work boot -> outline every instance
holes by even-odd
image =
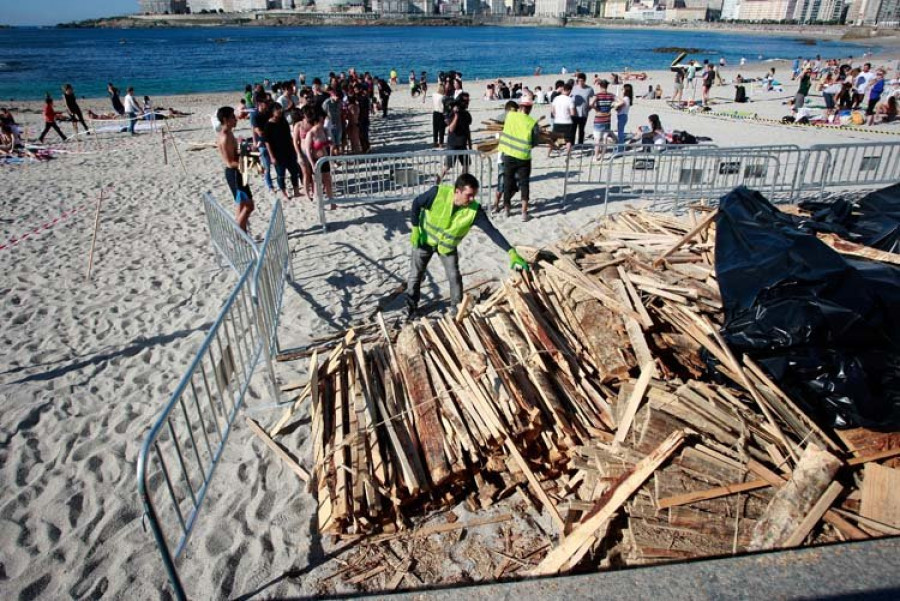
[[[418,315],[417,307],[417,303],[407,294],[405,298],[406,304],[406,312],[405,323],[410,323],[415,320]]]

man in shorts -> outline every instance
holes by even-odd
[[[615,96],[608,91],[609,83],[606,79],[601,79],[598,84],[599,91],[594,97],[592,107],[594,111],[593,130],[595,150],[594,151],[594,159],[600,159],[601,150],[605,150],[607,139],[612,136],[611,127],[611,122],[613,107],[616,101]]]
[[[240,228],[246,232],[250,215],[254,209],[252,194],[239,169],[239,163],[238,144],[233,133],[237,120],[233,107],[229,106],[224,106],[217,110],[216,117],[221,126],[217,139],[217,147],[225,166],[225,178],[236,204],[236,214],[235,218]]]
[[[329,91],[329,98],[324,102],[322,107],[329,122],[327,130],[331,145],[332,154],[335,155],[341,154],[343,129],[342,110],[342,103],[340,95],[340,90],[336,87],[332,87]]]

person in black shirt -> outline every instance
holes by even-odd
[[[114,87],[112,83],[108,83],[108,93],[110,97],[112,107],[115,112],[120,116],[124,116],[125,112],[124,106],[120,98],[118,89]]]
[[[299,186],[299,179],[300,173],[298,161],[291,134],[290,127],[284,117],[282,105],[274,103],[270,118],[265,125],[265,143],[272,163],[275,168],[278,186],[279,190],[285,199],[290,199],[286,192],[285,171],[289,172],[293,191],[293,197],[298,197],[300,193]]]
[[[707,64],[706,69],[703,74],[702,85],[702,99],[704,107],[709,105],[709,96],[711,88],[715,80],[715,72],[712,64]]]
[[[387,119],[388,113],[388,104],[391,93],[391,89],[387,82],[380,78],[376,78],[376,84],[378,91],[383,117]]]
[[[271,161],[268,149],[265,140],[265,129],[270,116],[269,108],[273,103],[263,94],[256,97],[256,110],[250,117],[254,146],[258,149],[260,165],[262,167],[265,184],[269,191],[274,191],[274,187],[271,179],[270,169]]]
[[[67,83],[63,87],[64,99],[66,107],[72,121],[76,135],[78,132],[78,125],[79,121],[89,134],[89,129],[84,119],[81,109],[77,103],[77,99],[72,85]]]
[[[325,116],[323,105],[325,101],[329,98],[329,94],[322,89],[322,83],[321,79],[317,77],[313,81],[312,94],[313,92],[313,102],[316,109],[321,117]]]
[[[355,87],[359,109],[359,114],[358,121],[361,149],[363,153],[369,152],[370,147],[369,135],[370,127],[370,120],[371,100],[368,88],[362,84],[357,84]]]
[[[467,111],[470,98],[468,92],[462,92],[455,101],[450,103],[450,109],[446,118],[447,124],[446,149],[453,151],[471,150],[472,145],[471,134],[472,115]],[[462,173],[467,173],[470,160],[469,155],[448,156],[445,160],[444,168],[437,181],[441,181],[446,174],[454,165],[458,161],[462,166]]]

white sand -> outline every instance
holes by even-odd
[[[138,450],[153,418],[173,390],[234,283],[234,275],[215,266],[199,196],[208,189],[224,200],[228,193],[215,149],[186,153],[187,143],[213,141],[211,128],[203,121],[178,135],[189,177],[174,163],[163,166],[159,136],[121,137],[115,150],[100,155],[68,154],[42,165],[0,166],[3,183],[0,244],[74,208],[89,205],[53,226],[0,253],[7,266],[0,289],[5,323],[0,357],[0,598],[167,598],[168,584],[151,535],[143,530],[134,474]],[[197,599],[238,597],[264,587],[260,598],[314,593],[324,588],[316,582],[336,568],[323,560],[323,543],[314,532],[313,499],[238,420],[182,567],[183,580]],[[406,203],[342,208],[330,214],[331,231],[321,234],[313,207],[307,201],[291,201],[286,210],[298,288],[287,290],[281,333],[283,346],[296,346],[365,318],[376,303],[406,278],[408,255]],[[724,120],[672,111],[663,101],[638,100],[632,110],[629,131],[657,111],[666,127],[711,137],[717,145],[811,144],[896,139],[882,134],[782,127]],[[533,220],[499,218],[496,224],[514,244],[541,246],[585,227],[603,207],[593,198],[562,208],[560,200],[564,159],[550,159],[538,148],[533,175]],[[423,105],[401,88],[391,97],[402,132],[376,140],[376,151],[424,149],[430,144],[430,102]],[[462,246],[462,266],[468,282],[507,274],[507,258],[476,230]],[[222,102],[236,102],[238,93],[156,99],[161,104],[208,115]],[[114,186],[103,206],[93,279],[84,280],[94,207],[100,185]],[[780,103],[796,90],[788,80],[784,94],[771,93],[748,105],[721,105],[778,119],[790,111]],[[475,123],[501,110],[481,100],[484,83],[470,82]],[[426,300],[448,293],[442,270],[435,264],[424,287]],[[271,208],[258,178],[251,185],[260,203],[253,230],[261,234]],[[448,552],[446,572],[453,575],[469,569],[467,556],[455,545]],[[302,362],[276,365],[282,382],[303,375]],[[670,95],[672,73],[662,72],[635,88],[639,94],[659,81]],[[511,79],[549,88],[557,75]],[[83,101],[82,109],[107,110],[105,100]],[[741,71],[746,76],[762,74],[769,65],[754,65]],[[37,127],[39,114],[18,115],[19,120]],[[715,96],[732,98],[732,87],[714,87]],[[301,445],[308,433],[303,426],[290,436]],[[261,377],[253,393],[267,401]],[[779,78],[789,79],[787,64],[777,65]],[[472,537],[495,537],[496,526]],[[897,133],[896,125],[879,128]]]

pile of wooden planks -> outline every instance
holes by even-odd
[[[493,153],[499,148],[499,135],[503,130],[503,123],[496,120],[489,120],[481,122],[485,131],[493,135],[489,138],[475,142],[475,147],[479,152],[488,153]],[[552,132],[550,127],[546,125],[541,125],[540,130],[540,138],[538,142],[539,145],[548,145],[557,150],[565,145],[564,136],[563,134]],[[538,122],[542,121],[544,117],[542,116]]]
[[[426,512],[466,502],[471,510],[488,507],[517,492],[556,526],[557,542],[527,573],[538,575],[553,574],[618,558],[619,563],[636,564],[799,545],[809,541],[857,539],[899,533],[897,498],[900,471],[875,463],[900,456],[900,440],[874,450],[819,428],[750,358],[735,356],[721,337],[722,307],[714,270],[714,212],[684,220],[638,211],[622,212],[592,231],[531,254],[534,269],[511,277],[484,301],[456,316],[408,324],[394,336],[381,322],[381,336],[362,343],[351,329],[340,342],[311,356],[308,382],[292,407],[261,436],[280,437],[308,400],[310,412],[311,489],[318,502],[318,527],[322,533],[368,536],[407,530]]]

